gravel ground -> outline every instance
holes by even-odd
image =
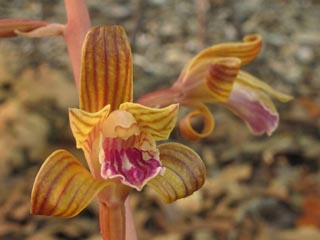
[[[203,188],[188,198],[166,205],[149,189],[133,193],[131,198],[139,239],[168,240],[202,240],[223,239],[256,240],[277,239],[281,240],[320,239],[320,156],[320,45],[319,17],[320,5],[319,0],[247,0],[243,1],[219,0],[188,1],[176,0],[96,1],[88,1],[93,25],[120,24],[124,26],[131,41],[134,63],[134,93],[136,98],[150,91],[168,86],[175,81],[182,68],[192,56],[205,47],[222,42],[239,41],[248,33],[259,33],[263,38],[263,49],[258,58],[244,69],[269,83],[273,87],[294,96],[294,100],[286,104],[275,102],[281,117],[279,128],[272,136],[253,136],[242,121],[224,109],[212,105],[216,121],[216,128],[213,135],[197,143],[187,142],[181,138],[178,131],[174,131],[171,137],[194,148],[203,158],[207,167],[208,177]],[[74,141],[68,126],[67,108],[77,105],[77,96],[64,43],[58,36],[46,39],[28,39],[20,38],[0,40],[0,223],[0,239],[22,240],[61,239],[100,239],[97,218],[98,211],[96,202],[74,219],[57,219],[29,215],[30,194],[34,177],[42,162],[54,149],[65,148],[80,156],[79,152],[74,149]],[[14,17],[38,19],[55,22],[65,22],[64,1],[13,1],[0,1],[0,18]]]

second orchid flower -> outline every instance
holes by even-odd
[[[183,136],[189,140],[198,140],[211,134],[214,128],[214,119],[207,106],[208,103],[220,104],[229,109],[245,121],[249,128],[254,134],[259,135],[266,133],[269,135],[277,128],[279,120],[279,116],[273,103],[268,94],[284,102],[289,101],[292,97],[274,90],[270,86],[244,71],[240,70],[242,66],[247,64],[256,58],[260,51],[262,44],[262,38],[258,35],[247,35],[241,43],[226,43],[215,45],[204,50],[194,57],[186,66],[181,73],[177,81],[169,88],[152,92],[140,98],[138,102],[145,105],[162,107],[173,103],[178,102],[183,106],[195,109],[180,121],[180,129]],[[204,123],[204,127],[200,132],[195,130],[191,123],[191,119],[196,117],[201,117]]]

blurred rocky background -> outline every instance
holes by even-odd
[[[316,0],[247,0],[243,1],[229,0],[107,0],[103,1],[93,0],[88,3],[93,25],[120,24],[124,26],[130,39],[133,53],[135,98],[155,89],[166,87],[175,81],[185,63],[200,50],[213,44],[240,40],[248,33],[260,33],[263,38],[263,49],[257,60],[245,67],[247,71],[262,79],[278,90],[291,94],[296,98],[288,104],[275,102],[281,117],[279,128],[272,136],[252,136],[242,121],[219,106],[212,106],[216,122],[216,129],[211,136],[197,143],[185,142],[175,130],[171,139],[183,142],[194,148],[204,159],[208,172],[208,178],[203,188],[190,197],[169,205],[164,204],[151,189],[145,188],[141,193],[133,192],[131,198],[139,239],[166,240],[281,240],[320,239],[320,78],[320,2]],[[67,112],[68,108],[77,106],[77,95],[65,46],[61,36],[42,39],[27,39],[18,37],[13,39],[0,39],[0,239],[13,240],[100,239],[97,215],[98,211],[96,202],[74,219],[61,219],[33,216],[29,214],[30,193],[35,175],[45,158],[54,150],[60,148],[68,149],[81,158],[81,153],[75,149],[74,140],[69,129]],[[64,1],[13,0],[9,1],[0,0],[0,18],[26,18],[65,23]]]

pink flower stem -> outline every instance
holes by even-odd
[[[65,5],[67,17],[67,22],[65,31],[64,36],[68,51],[71,62],[73,72],[77,89],[79,89],[81,58],[81,51],[83,42],[86,34],[90,28],[90,19],[89,14],[85,0],[65,0]]]
[[[127,197],[126,201],[125,202],[125,207],[126,225],[126,240],[137,240],[137,236],[135,226],[134,221],[130,204],[129,199],[131,197]]]
[[[100,227],[101,235],[103,240],[125,240],[125,236],[126,234],[125,230],[126,224],[126,212],[124,204],[121,204],[109,207],[105,203],[101,202],[100,203],[100,210],[99,214],[100,222]]]

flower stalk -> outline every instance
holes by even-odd
[[[65,0],[65,5],[67,18],[67,22],[64,33],[64,39],[66,43],[67,48],[72,67],[75,83],[78,90],[79,88],[80,70],[81,52],[83,41],[85,37],[91,26],[90,22],[90,18],[86,3],[86,0]]]
[[[100,209],[99,214],[100,227],[101,235],[103,240],[127,239],[131,238],[130,237],[128,232],[127,237],[126,239],[125,235],[126,237],[126,214],[125,205],[123,204],[118,205],[109,207],[104,203],[100,201],[99,206]]]

